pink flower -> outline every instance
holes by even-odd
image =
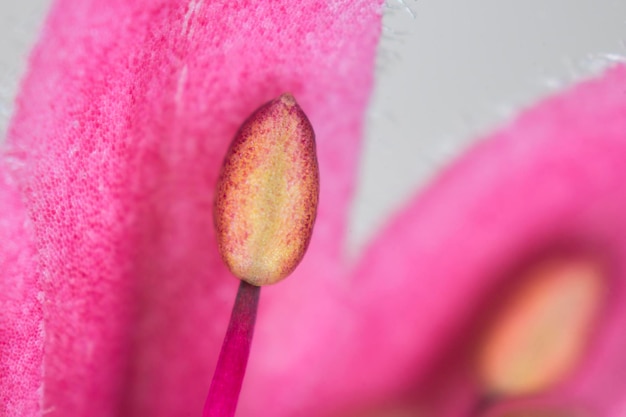
[[[565,247],[590,248],[608,263],[608,297],[588,348],[566,380],[529,401],[592,411],[596,416],[618,416],[626,399],[625,323],[626,202],[623,183],[626,166],[626,67],[620,66],[534,108],[468,153],[403,210],[369,247],[355,269],[348,265],[342,250],[347,214],[355,181],[364,112],[371,89],[374,58],[380,27],[380,3],[364,1],[216,2],[57,0],[33,56],[9,135],[0,178],[1,236],[0,402],[7,416],[200,416],[237,286],[218,257],[212,222],[213,190],[223,155],[240,122],[257,106],[287,90],[295,95],[316,129],[322,186],[318,219],[308,254],[290,279],[263,292],[253,347],[239,407],[240,416],[320,416],[396,408],[435,416],[466,415],[484,394],[469,354],[484,309],[520,266]]]

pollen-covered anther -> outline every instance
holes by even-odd
[[[537,264],[522,277],[522,284],[494,318],[481,340],[477,366],[487,391],[501,395],[521,395],[543,391],[550,388],[574,371],[582,359],[604,298],[606,287],[605,271],[601,264],[589,258],[568,258],[551,259]]]
[[[235,276],[254,285],[265,285],[277,282],[289,275],[300,262],[309,244],[317,209],[319,189],[319,176],[314,131],[308,119],[291,94],[284,94],[262,106],[244,122],[232,142],[225,159],[217,186],[215,221],[219,248],[222,258]]]

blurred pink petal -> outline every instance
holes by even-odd
[[[371,88],[373,66],[380,26],[380,4],[370,2],[312,1],[241,5],[229,2],[150,2],[57,0],[31,62],[9,138],[11,169],[0,191],[8,213],[0,225],[12,237],[1,249],[8,255],[2,283],[16,292],[2,321],[17,343],[2,347],[2,366],[25,372],[24,380],[0,379],[0,389],[16,392],[8,415],[40,415],[35,404],[44,389],[43,409],[51,416],[161,416],[200,415],[238,282],[227,274],[216,251],[211,214],[215,181],[227,144],[244,118],[258,105],[287,90],[294,94],[316,128],[322,185],[318,220],[309,252],[293,277],[263,293],[254,344],[239,408],[239,416],[315,416],[398,401],[412,401],[418,392],[438,416],[465,412],[480,395],[465,355],[483,303],[509,277],[513,267],[568,240],[608,252],[613,267],[612,296],[599,333],[577,376],[554,392],[555,401],[571,401],[607,414],[626,393],[623,327],[626,323],[623,282],[626,244],[626,204],[622,183],[626,150],[626,68],[618,67],[524,113],[517,121],[468,153],[404,210],[372,244],[355,270],[350,271],[342,251],[347,211],[355,181],[363,119]],[[39,287],[44,294],[45,362],[39,373],[41,357]],[[29,361],[12,359],[20,351]],[[16,309],[26,299],[27,310]]]
[[[417,392],[435,404],[439,414],[466,412],[478,394],[468,355],[482,308],[512,277],[519,265],[568,247],[579,247],[608,258],[612,274],[609,278],[609,299],[587,356],[572,379],[545,397],[557,402],[585,407],[605,416],[626,393],[626,334],[622,331],[626,323],[626,196],[624,189],[626,146],[626,67],[620,65],[608,71],[600,78],[582,83],[561,95],[543,101],[468,152],[393,220],[365,254],[353,278],[362,323],[355,332],[355,340],[367,340],[367,348],[343,369],[351,369],[350,380],[359,378],[371,385],[371,392]]]

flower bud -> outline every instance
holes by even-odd
[[[240,279],[257,286],[272,284],[285,278],[296,268],[308,247],[317,210],[319,190],[319,175],[314,132],[309,120],[290,94],[284,94],[262,106],[244,122],[232,142],[225,159],[217,186],[214,216],[220,253],[231,272]]]

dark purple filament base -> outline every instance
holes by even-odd
[[[260,287],[254,286],[241,280],[226,335],[224,340],[214,375],[203,411],[203,417],[232,417],[235,413],[250,350],[256,318],[260,291]]]

